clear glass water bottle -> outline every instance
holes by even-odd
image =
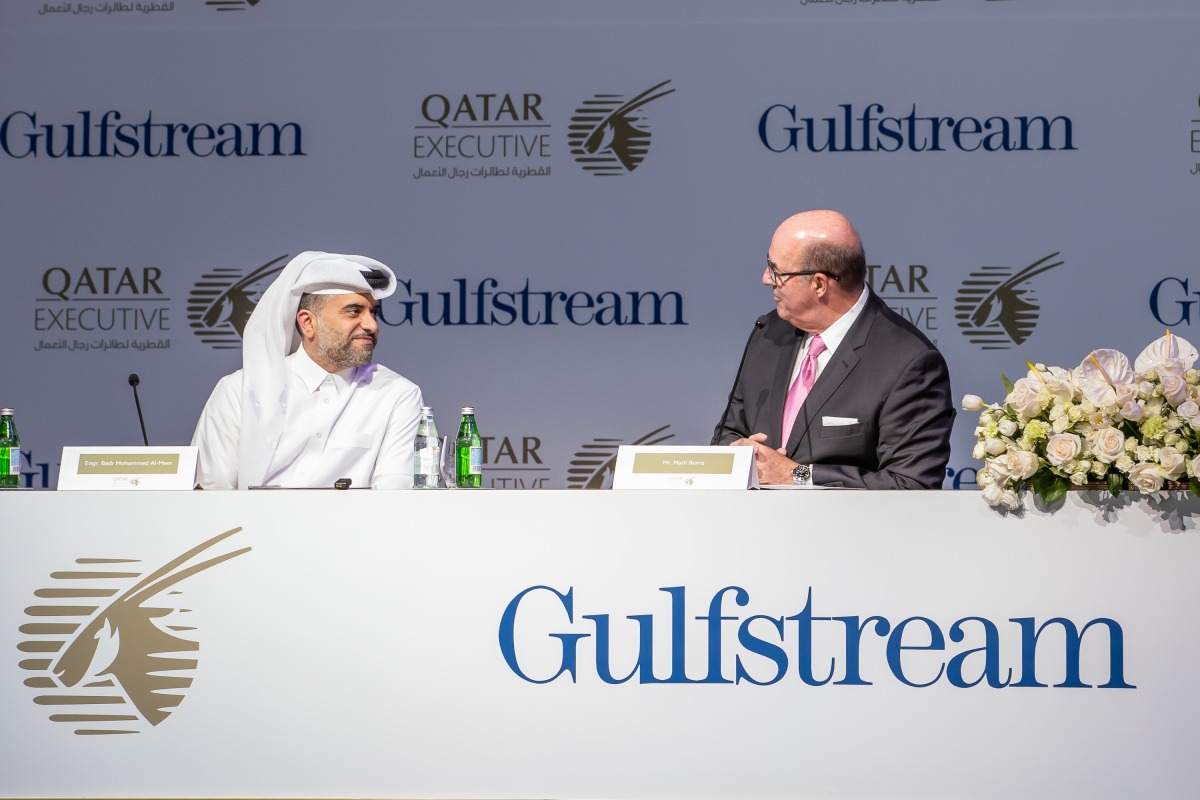
[[[414,444],[414,489],[439,488],[440,451],[440,442],[431,407],[426,406],[421,408],[419,421]]]
[[[456,483],[458,488],[479,488],[482,484],[482,444],[475,418],[475,408],[471,406],[462,407],[462,416],[456,440]]]
[[[15,424],[13,408],[0,408],[0,489],[15,489],[20,487],[20,443]]]

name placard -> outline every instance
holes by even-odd
[[[741,490],[757,487],[757,471],[754,467],[753,447],[707,446],[619,446],[613,482],[613,489],[720,489]]]
[[[198,448],[187,446],[139,447],[91,447],[67,446],[63,448],[57,489],[62,490],[192,490],[194,485]]]

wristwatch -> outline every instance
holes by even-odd
[[[809,485],[811,478],[811,465],[805,464],[798,464],[792,471],[792,481],[793,485]]]

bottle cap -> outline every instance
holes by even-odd
[[[0,409],[0,415],[14,415],[14,410],[10,407],[4,407]]]
[[[465,415],[466,414],[475,415],[475,406],[462,406],[461,413]]]
[[[422,406],[420,412],[423,415],[432,414],[432,408],[428,406]]]

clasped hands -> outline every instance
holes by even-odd
[[[765,444],[768,435],[762,433],[754,433],[748,437],[732,441],[729,446],[752,446],[755,451],[755,462],[758,473],[759,484],[792,484],[792,470],[799,464],[786,456],[784,448],[774,449]]]

